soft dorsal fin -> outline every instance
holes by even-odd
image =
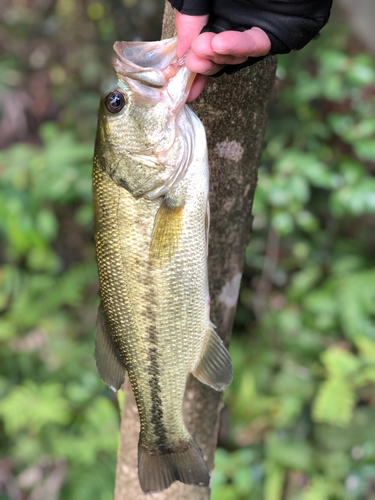
[[[97,331],[95,349],[95,356],[98,373],[105,384],[115,392],[119,389],[124,382],[125,378],[125,365],[118,355],[112,342],[102,305],[100,305],[98,311]]]
[[[215,331],[210,327],[207,332],[200,360],[192,373],[200,381],[218,391],[221,391],[231,383],[233,376],[233,368],[231,358],[229,353],[222,341]]]
[[[182,232],[182,222],[185,203],[183,198],[173,197],[167,193],[156,215],[150,247],[150,254],[152,258],[159,260],[172,257],[179,246],[180,239]]]

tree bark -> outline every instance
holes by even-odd
[[[227,346],[229,345],[244,262],[245,252],[251,229],[251,212],[267,117],[266,109],[270,98],[275,76],[276,57],[269,57],[253,66],[230,76],[223,76],[218,79],[211,79],[201,96],[191,106],[206,127],[210,169],[210,195],[211,217],[208,265],[211,302],[211,320],[217,327],[217,331]],[[146,495],[141,491],[138,480],[137,455],[139,424],[138,413],[128,379],[124,385],[125,400],[121,424],[121,432],[114,500],[145,500],[149,498],[156,500],[210,500],[210,489],[187,485],[177,482],[163,492]],[[191,375],[187,382],[183,412],[187,428],[197,441],[212,472],[218,432],[220,412],[222,408],[221,394],[202,384]],[[174,36],[174,13],[167,1],[164,16],[162,38]]]

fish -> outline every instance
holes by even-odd
[[[205,130],[200,120],[185,103],[195,75],[185,67],[184,58],[176,58],[176,38],[153,42],[116,42],[114,48],[117,58],[115,64],[119,84],[100,103],[93,169],[95,240],[99,275],[101,303],[99,308],[95,352],[98,373],[107,386],[117,392],[128,374],[140,416],[140,431],[138,449],[138,471],[140,486],[145,493],[167,489],[174,481],[203,486],[209,486],[209,471],[198,444],[186,429],[182,414],[183,400],[187,377],[190,372],[201,382],[221,392],[232,381],[233,371],[230,355],[211,323],[207,265],[209,225],[209,171]]]

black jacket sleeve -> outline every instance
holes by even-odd
[[[230,30],[245,31],[253,27],[258,27],[264,30],[270,38],[271,44],[270,54],[280,54],[303,48],[307,43],[318,35],[321,28],[325,25],[329,18],[332,0],[169,0],[173,7],[185,15],[200,15],[209,14],[209,21],[203,31],[210,31],[216,33]],[[228,65],[219,73],[213,76],[218,76],[224,72],[230,74],[263,59],[263,57],[249,58],[247,62],[239,65]]]

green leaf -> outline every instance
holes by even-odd
[[[352,186],[356,184],[362,180],[366,175],[366,170],[364,166],[360,163],[351,158],[345,158],[342,162],[339,167],[340,168],[340,172],[346,185]]]
[[[303,406],[303,399],[298,397],[288,395],[284,395],[280,399],[280,403],[275,415],[274,419],[277,426],[282,427],[289,427],[294,425],[302,410]]]
[[[234,488],[230,485],[223,485],[219,488],[215,489],[212,491],[211,500],[238,500],[238,496]]]
[[[113,498],[113,494],[116,468],[116,462],[115,455],[109,458],[105,457],[101,457],[91,464],[78,467],[69,467],[67,478],[62,491],[63,497],[67,499],[88,500],[108,500]]]
[[[303,299],[301,300],[304,311],[307,317],[311,316],[311,326],[314,330],[318,330],[328,332],[335,328],[338,321],[338,316],[337,305],[334,294],[334,290],[331,283],[326,283],[326,286],[320,286],[307,293]]]
[[[355,374],[358,370],[360,366],[360,360],[356,356],[351,353],[336,346],[332,346],[323,353],[321,357],[322,361],[329,373],[330,378],[334,376],[340,377],[351,376]]]
[[[372,85],[375,80],[375,67],[373,58],[368,54],[363,53],[357,55],[353,58],[347,73],[346,76],[347,80],[353,84],[358,86],[367,85]]]
[[[306,490],[303,496],[303,500],[328,500],[330,497],[330,493],[325,476],[321,477],[315,477],[312,481]]]
[[[375,162],[375,141],[374,137],[367,139],[363,139],[355,141],[353,145],[355,153],[361,160]]]
[[[347,276],[362,270],[366,266],[366,262],[363,256],[347,254],[341,257],[336,257],[332,264],[332,274],[340,277]]]
[[[338,310],[343,330],[348,339],[354,339],[359,335],[365,335],[375,339],[375,326],[372,317],[375,311],[375,288],[373,285],[375,282],[375,271],[371,270],[365,270],[344,277],[336,281]]]
[[[238,495],[244,496],[246,498],[250,493],[252,489],[253,482],[251,473],[251,469],[247,468],[239,468],[235,473],[233,479],[233,484],[236,491]]]
[[[313,232],[317,231],[320,225],[319,221],[320,220],[316,217],[310,212],[306,210],[300,210],[296,215],[296,222],[298,227],[307,232]]]
[[[22,429],[27,429],[33,433],[39,433],[47,424],[57,424],[62,425],[68,422],[70,415],[69,406],[66,400],[62,395],[62,384],[46,383],[38,387],[33,381],[28,381],[24,385],[16,387],[3,399],[0,411],[0,416],[3,417],[6,430],[10,434],[14,434]]]
[[[365,367],[356,375],[353,381],[354,385],[357,387],[361,387],[371,383],[375,383],[375,367]]]
[[[320,54],[319,61],[321,67],[321,71],[325,73],[336,73],[342,71],[346,69],[348,64],[348,57],[346,53],[334,47],[325,50]]]
[[[371,116],[369,117],[361,117],[361,120],[359,121],[353,126],[348,127],[345,134],[345,139],[349,142],[355,144],[355,141],[359,139],[370,138],[375,135],[375,117]]]
[[[344,379],[337,377],[332,377],[321,384],[318,394],[314,402],[312,415],[315,422],[329,423],[330,424],[345,427],[349,424],[352,417],[355,403],[355,394],[350,383]]]
[[[269,461],[266,465],[266,475],[264,489],[264,500],[282,500],[283,489],[285,480],[285,470],[277,464],[273,462]]]
[[[7,341],[16,336],[17,332],[16,327],[12,321],[8,320],[5,318],[0,318],[0,341]]]
[[[312,459],[311,447],[305,442],[301,440],[283,439],[277,433],[273,433],[268,436],[266,446],[267,456],[272,462],[285,469],[290,468],[298,470],[307,470],[311,467]]]
[[[327,100],[334,101],[342,101],[346,97],[347,93],[344,83],[340,74],[331,74],[324,79],[324,84],[322,89],[323,93]]]
[[[303,268],[300,272],[293,274],[293,275],[289,289],[289,295],[291,300],[295,300],[299,297],[303,295],[308,291],[312,289],[322,277],[322,271],[321,266],[312,264],[310,264]]]
[[[40,235],[44,237],[47,240],[51,240],[56,237],[58,229],[58,222],[54,213],[50,210],[43,209],[38,212],[36,219],[36,227]]]
[[[259,395],[257,391],[253,370],[249,368],[245,368],[243,372],[235,403],[233,409],[234,413],[237,418],[253,418],[256,416],[265,412],[270,412],[275,405],[275,398],[263,394]]]
[[[108,398],[101,396],[97,396],[91,403],[85,413],[79,435],[66,432],[64,434],[60,433],[54,437],[53,444],[53,450],[55,455],[83,464],[95,463],[98,455],[104,452],[115,455],[118,446],[119,438],[119,419],[118,413],[114,405]]]
[[[29,250],[27,257],[27,264],[29,268],[34,271],[52,271],[50,272],[58,271],[61,266],[60,258],[49,248],[38,247],[34,247]]]
[[[276,231],[278,233],[282,236],[285,236],[289,234],[293,231],[294,227],[294,222],[292,216],[287,212],[277,212],[272,218],[272,226]]]
[[[355,337],[354,341],[359,350],[361,356],[364,360],[373,364],[375,364],[375,341],[367,337],[362,335]]]
[[[329,124],[332,128],[335,133],[341,137],[345,137],[347,133],[351,130],[355,123],[352,115],[345,114],[339,113],[333,113],[335,112],[329,114],[327,118]]]

